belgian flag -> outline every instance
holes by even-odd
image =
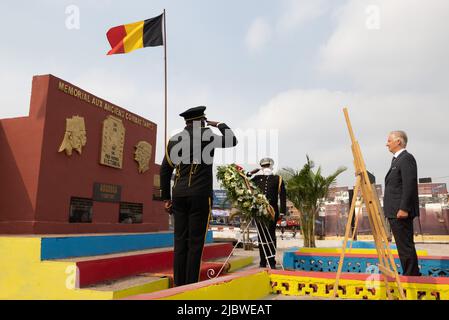
[[[164,14],[153,18],[142,21],[111,28],[107,33],[107,37],[112,49],[108,53],[108,55],[117,54],[128,53],[137,49],[143,48],[145,47],[160,46],[164,44],[162,29],[163,18]]]

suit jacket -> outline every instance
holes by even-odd
[[[182,132],[170,138],[166,149],[166,153],[160,168],[161,192],[163,200],[168,200],[174,197],[203,196],[208,196],[212,197],[213,189],[213,160],[215,148],[228,148],[237,145],[237,140],[231,129],[225,123],[221,123],[217,126],[223,136],[217,135],[208,127],[203,127],[194,129],[192,126],[186,126]],[[174,183],[171,191],[170,187],[173,171],[175,171]],[[196,137],[195,130],[200,130],[201,137]],[[176,157],[173,157],[172,150]]]
[[[280,213],[286,214],[286,192],[285,185],[281,176],[277,175],[257,175],[252,178],[252,180],[260,190],[262,192],[265,194],[270,204],[275,211],[275,223]],[[280,202],[280,206],[279,208],[278,202]]]
[[[408,212],[409,217],[413,218],[419,215],[419,207],[417,169],[417,164],[413,155],[404,150],[393,162],[385,178],[384,212],[385,216],[389,218],[396,218],[398,210],[401,209]]]

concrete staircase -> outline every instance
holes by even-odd
[[[84,235],[50,236],[16,236],[0,237],[0,253],[2,257],[0,279],[0,299],[115,299],[167,289],[173,286],[173,232],[157,232],[159,233],[133,234]],[[225,261],[232,251],[232,243],[212,243],[212,232],[208,232],[206,239],[200,275],[201,280],[209,279],[208,274],[217,274],[222,268],[221,275],[225,274],[246,266],[252,263],[252,257],[231,257],[224,266]]]

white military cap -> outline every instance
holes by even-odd
[[[273,166],[274,164],[274,163],[273,159],[269,158],[264,158],[260,160],[260,164],[261,166],[266,165],[268,165]]]

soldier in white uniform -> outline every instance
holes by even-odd
[[[274,161],[270,158],[265,158],[260,161],[261,168],[258,172],[252,179],[252,180],[260,190],[260,191],[264,193],[275,212],[275,216],[274,221],[271,221],[268,226],[266,226],[271,237],[271,240],[265,236],[262,229],[262,225],[258,224],[259,234],[259,244],[263,242],[263,245],[259,245],[260,261],[260,267],[265,268],[268,260],[271,269],[275,269],[276,263],[275,257],[266,258],[265,253],[269,256],[272,254],[274,255],[276,251],[276,223],[278,220],[280,215],[285,215],[286,211],[286,194],[285,185],[282,179],[282,177],[273,173],[273,169]],[[252,171],[253,174],[256,171]]]

